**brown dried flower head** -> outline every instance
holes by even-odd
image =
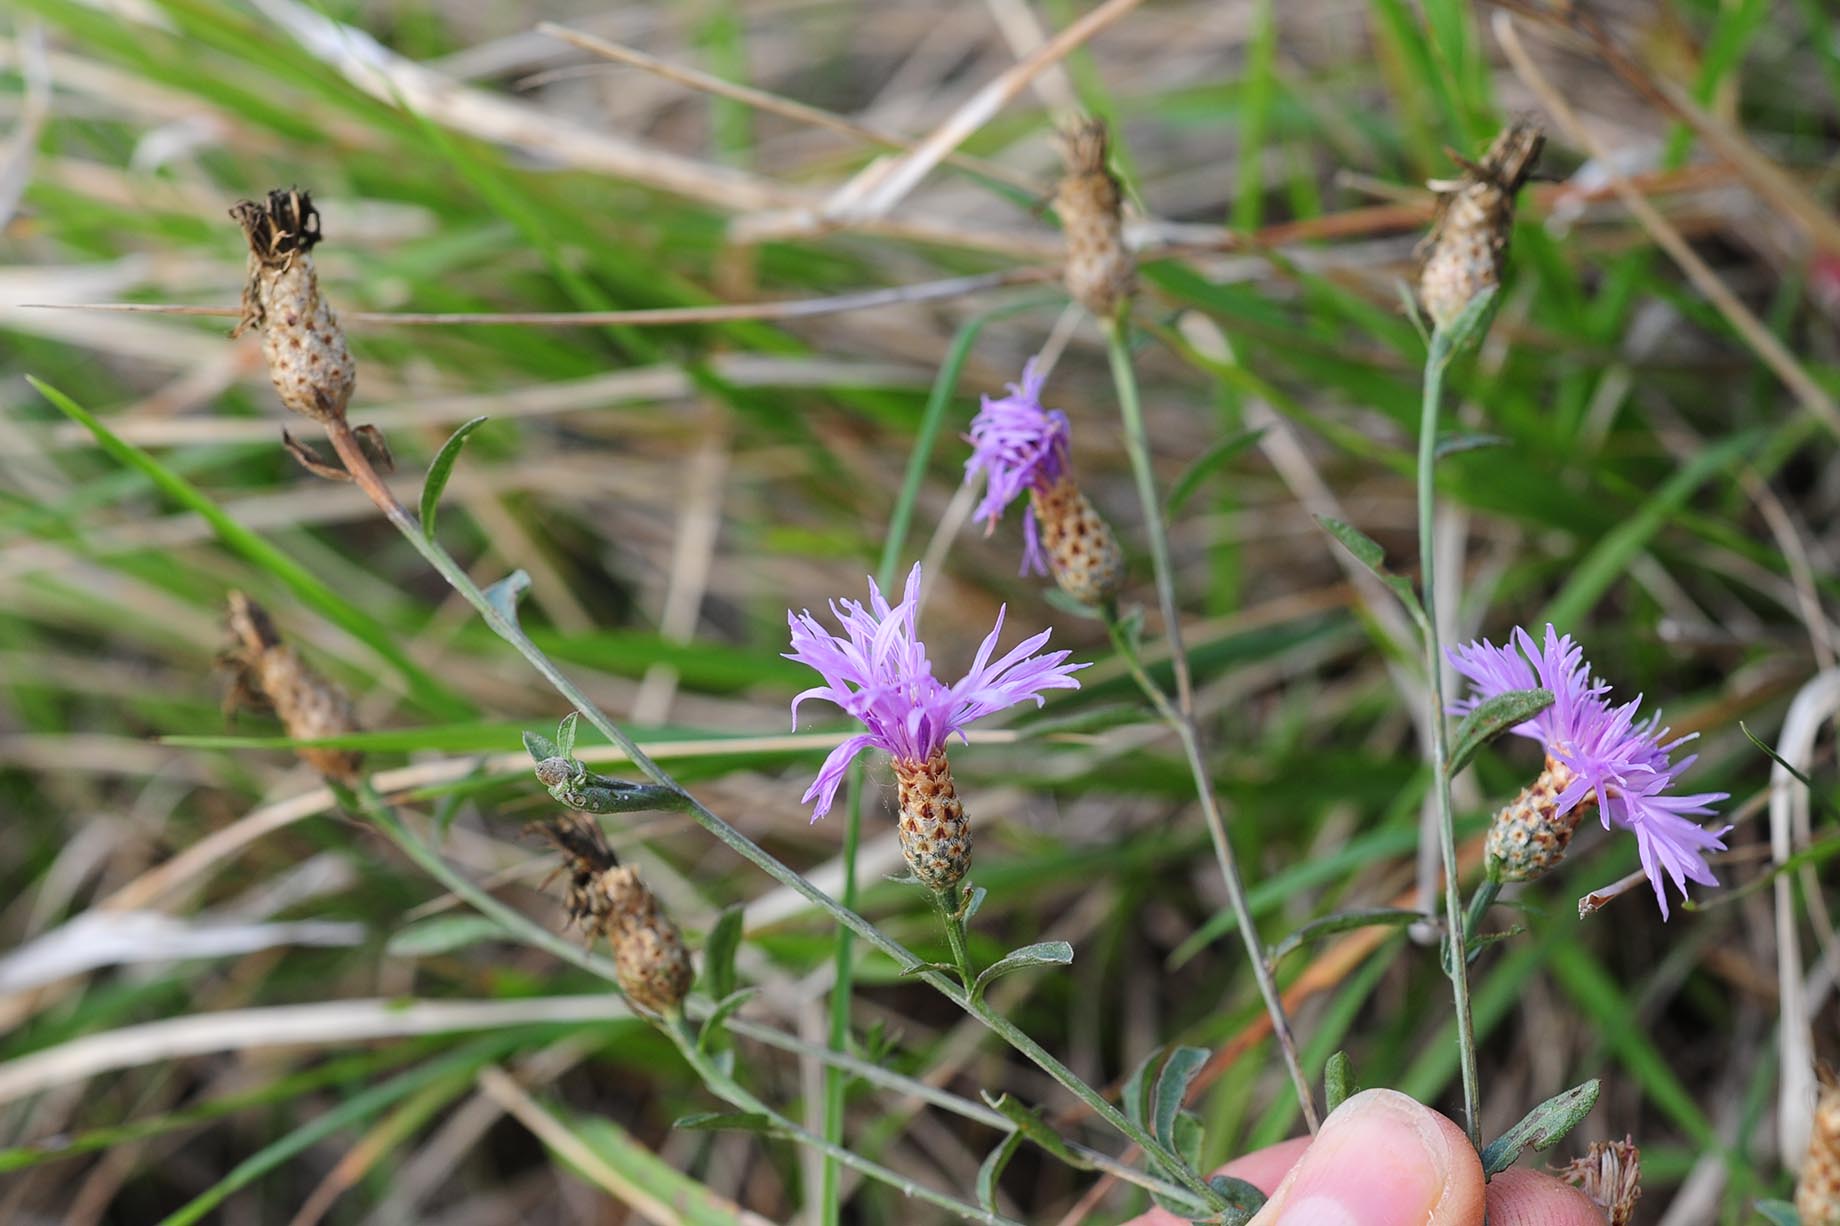
[[[1641,1195],[1639,1149],[1627,1135],[1622,1141],[1593,1142],[1585,1155],[1554,1171],[1560,1178],[1576,1186],[1606,1212],[1610,1226],[1626,1226]]]
[[[1840,1226],[1840,1085],[1836,1085],[1831,1069],[1822,1068],[1822,1083],[1815,1109],[1809,1145],[1797,1183],[1795,1204],[1804,1226]]]
[[[1540,775],[1496,815],[1487,833],[1486,846],[1491,875],[1500,881],[1517,882],[1537,879],[1559,865],[1584,813],[1597,805],[1594,791],[1563,813],[1558,810],[1557,800],[1576,777],[1571,769],[1549,754]]]
[[[958,796],[947,756],[942,749],[923,761],[894,760],[893,769],[897,780],[899,841],[905,860],[920,883],[937,892],[951,888],[964,877],[971,863],[972,833],[970,821]]]
[[[689,954],[677,927],[664,912],[657,898],[640,880],[634,867],[620,865],[596,822],[579,814],[568,813],[537,827],[559,850],[571,880],[565,904],[571,921],[591,939],[603,935],[613,948],[618,982],[631,1001],[656,1012],[669,1013],[679,1008],[694,979]]]
[[[1091,118],[1079,121],[1060,134],[1065,171],[1057,190],[1054,206],[1063,226],[1066,253],[1064,279],[1069,294],[1099,319],[1110,319],[1135,290],[1135,260],[1124,240],[1122,224],[1122,193],[1118,181],[1107,166],[1108,136],[1104,122]]]
[[[346,695],[307,666],[282,639],[265,610],[240,591],[229,592],[227,600],[231,644],[222,659],[235,673],[225,704],[227,714],[247,706],[273,710],[291,738],[302,740],[331,738],[360,730]],[[296,751],[300,758],[329,778],[350,784],[358,777],[363,755],[353,750],[301,746]]]
[[[319,215],[306,191],[272,190],[264,202],[241,201],[230,212],[242,226],[249,244],[249,274],[243,295],[242,316],[233,336],[251,328],[259,330],[272,381],[287,407],[323,424],[343,420],[355,386],[356,367],[336,318],[320,291],[311,250],[321,239]]]
[[[1420,275],[1419,297],[1435,325],[1444,326],[1454,320],[1477,294],[1499,284],[1504,268],[1518,191],[1531,172],[1543,146],[1544,132],[1530,123],[1516,122],[1499,134],[1480,162],[1472,163],[1460,158],[1465,173],[1456,180],[1434,181],[1430,186],[1439,193],[1439,211],[1424,245],[1430,249]]]

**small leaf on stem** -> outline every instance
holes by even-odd
[[[1339,1049],[1329,1057],[1324,1072],[1325,1105],[1328,1112],[1332,1113],[1350,1096],[1351,1072],[1350,1062],[1346,1052]]]
[[[579,718],[579,713],[572,711],[561,720],[558,726],[556,741],[559,748],[559,756],[572,758]]]
[[[1405,926],[1428,918],[1425,913],[1414,910],[1393,908],[1366,908],[1337,913],[1314,920],[1288,935],[1268,951],[1267,961],[1274,966],[1291,953],[1313,940],[1366,926]]]
[[[1447,772],[1453,777],[1461,771],[1485,745],[1512,728],[1529,720],[1554,703],[1555,697],[1552,691],[1541,689],[1507,691],[1478,704],[1465,718],[1453,734]]]
[[[544,735],[527,730],[522,733],[523,744],[535,762],[541,763],[553,759],[559,759],[565,757],[557,744]]]
[[[710,996],[720,1002],[736,991],[735,959],[742,935],[743,910],[738,906],[731,906],[723,911],[709,931],[704,944],[703,988]]]
[[[518,626],[517,604],[522,595],[530,587],[530,577],[520,568],[483,590],[482,594],[488,603],[499,616],[513,627]]]
[[[989,983],[1005,975],[1033,966],[1071,964],[1074,954],[1071,944],[1063,940],[1033,944],[1013,950],[977,976],[971,994],[974,999],[980,996]]]
[[[979,1203],[993,1213],[997,1212],[996,1199],[996,1186],[1003,1171],[1022,1143],[1023,1135],[1020,1130],[1008,1134],[987,1156],[981,1164],[977,1176],[976,1187]]]
[[[675,1129],[710,1131],[736,1130],[775,1135],[779,1131],[770,1117],[764,1114],[755,1112],[734,1112],[730,1113],[699,1113],[679,1118],[673,1125]]]
[[[478,416],[464,423],[447,439],[431,464],[421,493],[420,504],[421,529],[425,538],[431,541],[435,539],[436,519],[440,497],[469,435],[488,420],[486,416]]]
[[[1210,1056],[1208,1049],[1182,1045],[1172,1051],[1159,1074],[1151,1095],[1152,1132],[1164,1145],[1173,1148],[1173,1130],[1176,1118],[1194,1078],[1206,1064]]]
[[[1481,1154],[1485,1177],[1491,1177],[1513,1165],[1524,1149],[1545,1150],[1560,1140],[1592,1110],[1599,1095],[1600,1081],[1594,1079],[1552,1097],[1537,1106],[1499,1138],[1485,1147]]]

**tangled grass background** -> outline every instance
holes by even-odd
[[[1055,121],[1080,111],[1109,119],[1141,266],[1131,335],[1207,759],[1267,946],[1338,911],[1439,907],[1423,680],[1405,615],[1317,520],[1347,520],[1416,576],[1414,466],[1424,342],[1400,306],[1433,195],[1514,114],[1546,126],[1545,176],[1524,190],[1511,269],[1483,347],[1450,371],[1439,476],[1437,607],[1446,644],[1551,620],[1583,641],[1597,670],[1699,739],[1692,790],[1730,792],[1721,882],[1664,923],[1640,880],[1581,919],[1576,902],[1637,870],[1634,842],[1585,827],[1560,871],[1515,893],[1470,972],[1484,1138],[1590,1076],[1603,1095],[1567,1146],[1631,1134],[1642,1145],[1645,1223],[1741,1222],[1791,1186],[1782,1141],[1834,1047],[1833,782],[1840,246],[1832,167],[1840,137],[1840,19],[1818,0],[1583,5],[1406,3],[727,3],[599,9],[466,4],[24,0],[0,19],[9,154],[0,161],[0,398],[0,1221],[887,1221],[936,1213],[798,1143],[671,1126],[716,1106],[692,1063],[585,968],[482,917],[287,753],[278,723],[222,721],[225,593],[259,599],[311,667],[354,698],[368,777],[419,845],[537,928],[561,929],[552,850],[523,827],[556,814],[518,745],[569,709],[449,592],[360,489],[307,475],[278,443],[281,412],[255,340],[226,340],[247,274],[231,203],[281,184],[311,187],[325,217],[317,269],[358,361],[351,417],[388,435],[404,504],[454,427],[485,414],[441,501],[440,539],[482,585],[523,569],[528,636],[713,812],[832,894],[845,895],[846,813],[810,825],[802,795],[843,724],[786,726],[809,672],[786,660],[786,612],[861,591],[892,537],[927,570],[926,641],[943,672],[970,658],[999,608],[1093,666],[1044,710],[977,733],[953,766],[978,820],[971,959],[1066,940],[1075,960],[994,983],[988,1005],[1108,1095],[1160,1044],[1206,1048],[1188,1100],[1205,1128],[1202,1169],[1302,1126],[1234,925],[1184,756],[1105,630],[1018,575],[1020,526],[980,534],[961,438],[978,406],[1046,348],[1085,492],[1118,532],[1152,678],[1174,685],[1102,333],[1058,290]],[[1000,1131],[940,1105],[1009,1093],[1077,1142],[1116,1157],[1118,1134],[932,989],[857,941],[839,994],[836,924],[670,808],[610,820],[607,835],[697,947],[740,905],[734,1075],[800,1126],[965,1202]],[[1390,1085],[1460,1115],[1459,1045],[1433,934],[1366,926],[1321,934],[1276,964],[1311,1081],[1343,1049],[1359,1085]],[[900,871],[888,775],[866,773],[853,905],[903,946],[946,960],[938,919]],[[1131,1183],[1020,1148],[995,1194],[1001,1213],[1028,1222],[1116,1221],[1146,1203]],[[1540,769],[1531,747],[1504,739],[1455,781],[1458,846],[1473,873],[1489,816]],[[944,128],[959,153],[911,184],[875,160]],[[25,381],[49,384],[155,464],[137,466]],[[864,1077],[827,1076],[822,1054],[837,1019]],[[1772,760],[1744,728],[1810,776],[1771,791]],[[42,309],[116,302],[201,307],[202,313]],[[584,727],[577,752],[598,771],[618,756]],[[431,325],[409,312],[526,317]],[[766,94],[721,93],[689,69]]]

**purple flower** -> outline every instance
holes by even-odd
[[[966,438],[975,448],[965,467],[967,483],[981,470],[988,474],[987,492],[973,514],[985,522],[988,535],[1008,505],[1031,489],[1045,491],[1059,481],[1066,470],[1070,436],[1069,420],[1062,411],[1044,409],[1039,398],[1046,376],[1036,374],[1034,358],[1025,364],[1021,385],[1007,384],[1009,394],[1001,398],[981,397],[981,407]],[[1025,548],[1022,573],[1047,574],[1046,560],[1041,548],[1033,505],[1024,514]]]
[[[825,682],[799,694],[791,704],[795,730],[799,704],[813,697],[831,702],[861,721],[867,731],[849,737],[830,753],[802,800],[815,803],[812,821],[822,817],[831,806],[847,765],[859,753],[873,746],[909,763],[922,763],[944,748],[947,739],[978,719],[1031,698],[1040,706],[1044,689],[1079,688],[1071,674],[1087,664],[1066,664],[1068,650],[1032,655],[1049,640],[1050,630],[1031,636],[995,662],[990,661],[1003,624],[1003,609],[965,676],[949,686],[937,680],[915,628],[922,569],[917,563],[909,573],[901,602],[892,608],[871,578],[869,607],[848,599],[829,603],[832,615],[846,633],[839,637],[824,629],[809,611],[788,614],[793,650],[784,657],[813,667]]]
[[[1632,832],[1664,918],[1669,914],[1663,873],[1686,898],[1685,881],[1718,885],[1705,859],[1707,851],[1725,849],[1721,837],[1730,827],[1709,831],[1690,818],[1712,814],[1711,803],[1728,798],[1724,793],[1670,795],[1676,779],[1696,758],[1673,761],[1671,752],[1693,736],[1667,740],[1669,729],[1657,727],[1660,718],[1636,719],[1641,697],[1613,707],[1606,699],[1610,686],[1592,676],[1580,646],[1548,625],[1540,645],[1523,629],[1515,629],[1512,646],[1498,647],[1482,639],[1447,652],[1453,667],[1473,684],[1470,696],[1451,705],[1453,714],[1466,714],[1483,701],[1512,690],[1543,688],[1555,693],[1555,703],[1511,732],[1541,742],[1550,758],[1565,767],[1571,777],[1556,799],[1556,814],[1563,815],[1583,801],[1595,800],[1605,830],[1617,826]]]

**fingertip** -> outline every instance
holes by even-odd
[[[1490,1182],[1487,1192],[1488,1226],[1606,1226],[1607,1217],[1603,1209],[1577,1189],[1551,1176],[1523,1168],[1512,1168],[1498,1175]]]

